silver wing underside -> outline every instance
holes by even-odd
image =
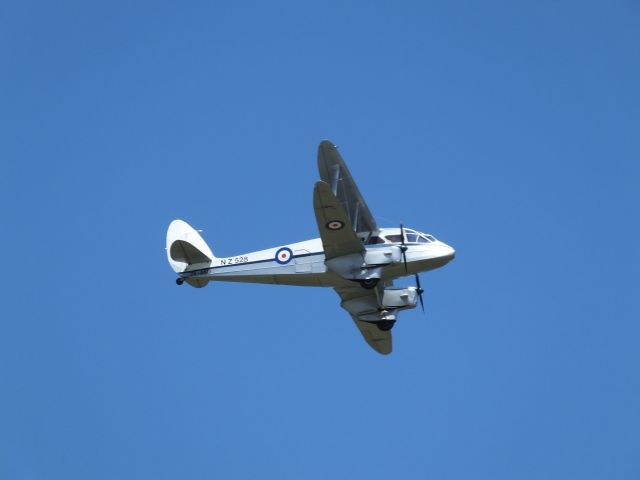
[[[331,190],[345,210],[355,232],[378,232],[378,227],[376,222],[358,189],[347,167],[334,144],[327,140],[323,140],[318,147],[318,167],[321,180],[328,184]]]

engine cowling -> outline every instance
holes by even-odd
[[[397,246],[368,248],[363,255],[359,253],[346,255],[330,259],[325,261],[327,268],[346,279],[360,281],[381,278],[383,267],[389,265],[402,262],[402,250]]]
[[[409,287],[398,289],[385,289],[381,297],[381,304],[379,306],[377,296],[369,295],[349,300],[342,303],[342,307],[346,309],[351,314],[357,316],[360,320],[373,322],[385,320],[396,320],[396,315],[398,311],[415,308],[418,300],[418,293],[416,287]]]

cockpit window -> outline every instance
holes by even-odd
[[[413,233],[410,233],[406,234],[406,242],[411,243],[416,243],[417,241],[417,234]]]
[[[420,234],[419,239],[419,243],[428,243],[435,242],[436,240],[432,235],[426,234]]]

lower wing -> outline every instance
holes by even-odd
[[[381,284],[372,289],[365,289],[355,282],[353,286],[345,287],[339,287],[335,289],[342,301],[341,305],[351,316],[366,342],[377,352],[385,355],[391,353],[392,349],[392,336],[390,330],[394,322],[385,319],[385,312],[380,309],[380,291],[385,288]]]

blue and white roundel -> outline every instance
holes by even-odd
[[[282,247],[276,252],[275,256],[275,260],[280,264],[287,264],[292,259],[293,255],[292,250],[286,247]]]

